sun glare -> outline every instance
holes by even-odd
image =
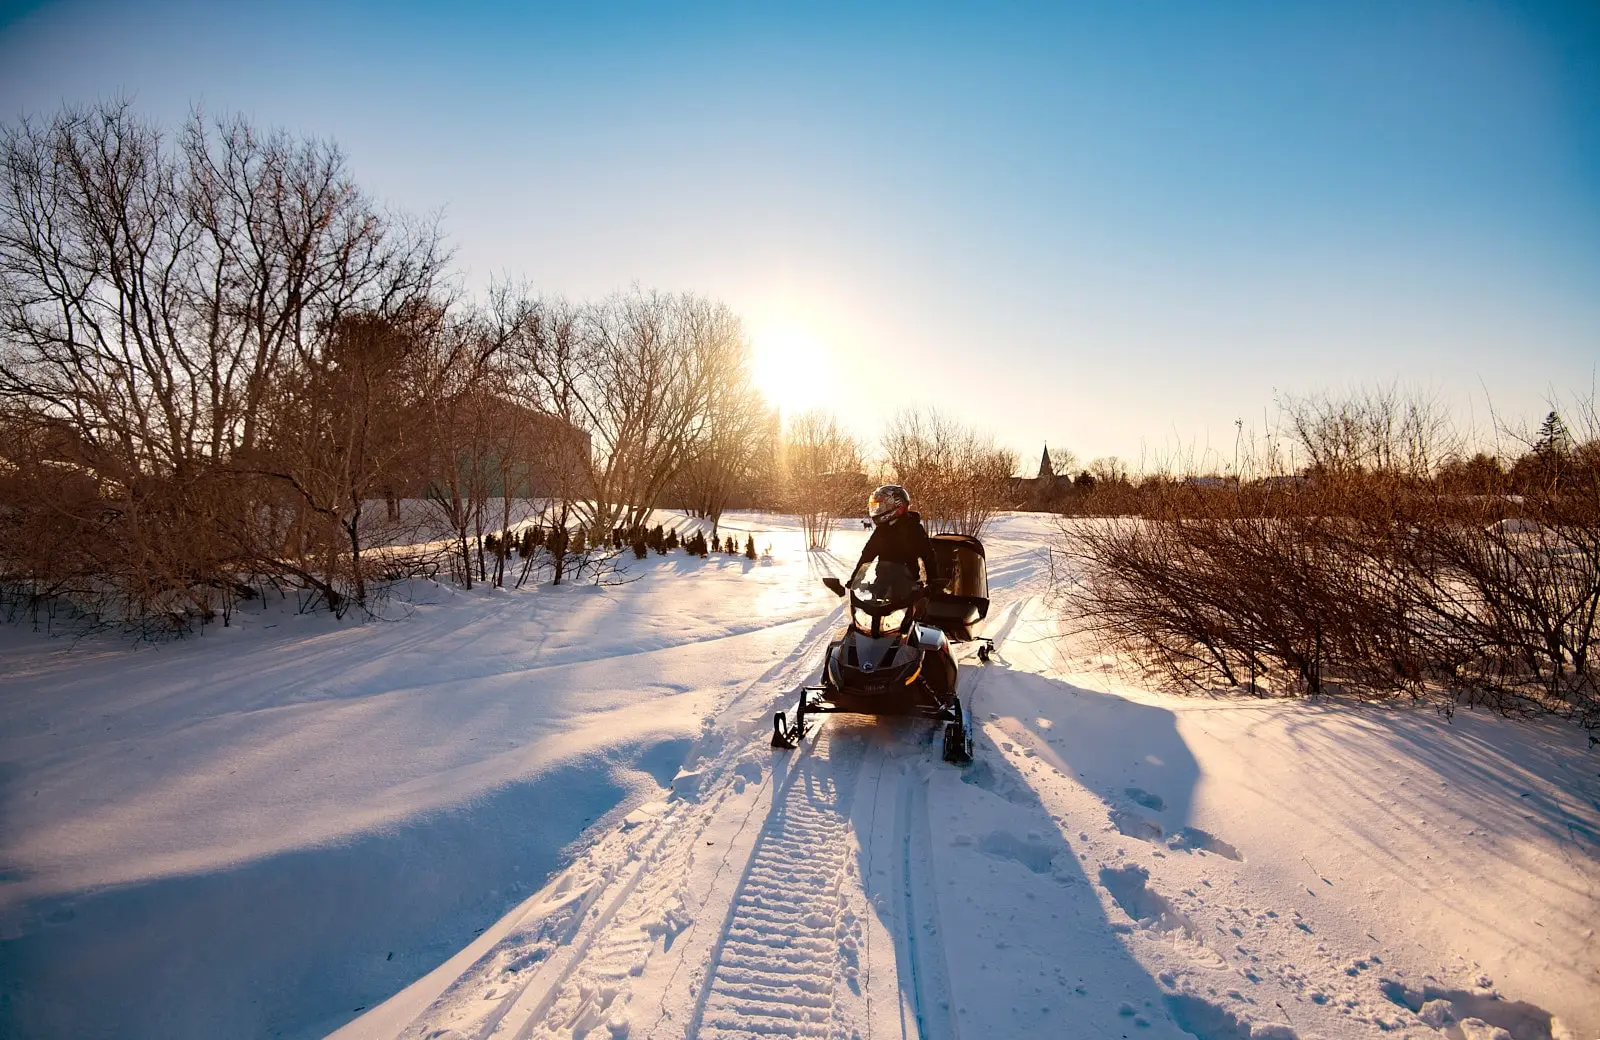
[[[769,402],[787,415],[826,403],[830,378],[833,374],[832,353],[822,339],[803,323],[790,320],[781,320],[757,325],[752,333],[752,375],[757,388]]]

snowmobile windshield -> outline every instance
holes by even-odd
[[[917,582],[911,571],[901,564],[873,560],[860,569],[849,584],[853,607],[870,615],[884,615],[908,606],[917,593]]]

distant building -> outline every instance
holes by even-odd
[[[589,434],[556,416],[531,409],[487,391],[474,391],[464,413],[482,425],[476,459],[471,462],[464,456],[454,464],[460,468],[457,478],[467,481],[466,467],[477,464],[486,483],[484,492],[489,497],[538,498],[560,496],[580,497],[588,492],[588,466],[592,448]],[[450,459],[424,454],[409,458],[392,477],[384,491],[391,517],[397,516],[399,499],[426,497],[444,475],[437,467],[450,468]]]
[[[1021,510],[1047,510],[1052,508],[1071,483],[1071,474],[1057,475],[1054,470],[1047,443],[1043,449],[1037,474],[1035,478],[1017,477],[1012,479],[1011,490],[1013,508]]]

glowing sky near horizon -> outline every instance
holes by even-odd
[[[1004,5],[630,5],[110,2],[70,0],[0,7],[0,120],[127,93],[148,116],[174,124],[195,104],[341,142],[357,179],[394,207],[441,217],[469,291],[509,272],[540,290],[584,299],[636,284],[718,297],[745,316],[757,348],[757,376],[786,410],[827,404],[866,437],[898,406],[928,404],[992,431],[1031,465],[1041,443],[1134,461],[1212,450],[1231,458],[1237,418],[1260,428],[1277,395],[1396,382],[1435,393],[1481,429],[1491,415],[1536,421],[1550,398],[1593,393],[1600,356],[1600,7],[1489,2]]]

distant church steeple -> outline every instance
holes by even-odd
[[[1044,448],[1038,473],[1038,478],[1040,481],[1053,480],[1055,476],[1048,450],[1048,446],[1046,442]]]

